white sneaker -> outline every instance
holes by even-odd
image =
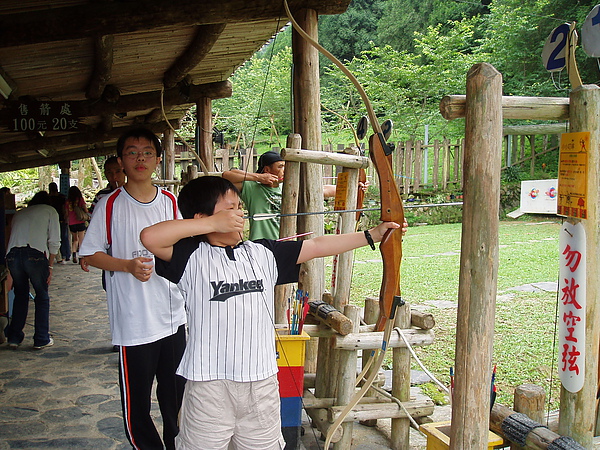
[[[53,344],[54,346],[54,341],[52,337],[50,337],[50,339],[48,343],[43,345],[35,346],[34,344],[33,348],[37,350],[52,346]]]

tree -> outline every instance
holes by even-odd
[[[381,44],[388,44],[398,50],[405,50],[411,52],[415,50],[414,36],[416,32],[424,33],[428,26],[445,25],[450,21],[459,21],[464,18],[468,18],[489,12],[487,7],[473,2],[468,3],[428,0],[385,0],[383,7],[383,14],[378,26],[378,37]]]
[[[370,41],[377,43],[377,26],[383,12],[383,0],[353,0],[345,13],[332,16],[320,16],[319,21],[319,42],[339,59],[348,61],[371,47]]]

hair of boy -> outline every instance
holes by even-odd
[[[116,165],[120,167],[119,161],[117,156],[111,156],[107,158],[104,163],[104,169],[106,172],[107,167],[111,165]]]
[[[155,148],[157,157],[162,157],[162,147],[159,139],[153,132],[146,128],[142,127],[138,127],[127,131],[121,135],[117,142],[117,153],[118,157],[122,158],[125,142],[128,138],[133,138],[137,139],[144,138],[152,142]]]
[[[34,195],[28,203],[28,206],[43,204],[49,205],[50,203],[50,197],[48,192],[46,191],[39,191]]]
[[[274,151],[267,151],[260,156],[258,162],[258,168],[257,173],[264,173],[264,169],[279,161],[284,161],[280,154]]]
[[[49,193],[58,193],[58,187],[56,183],[55,182],[51,182],[50,184],[49,182],[48,189]]]
[[[197,214],[203,214],[207,216],[213,215],[215,206],[219,199],[226,195],[228,191],[232,191],[239,196],[239,192],[235,185],[228,180],[220,177],[210,176],[204,176],[192,180],[185,185],[181,190],[178,197],[178,206],[183,218],[188,219],[192,218]]]

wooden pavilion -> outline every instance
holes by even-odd
[[[168,122],[177,129],[179,119],[196,103],[201,131],[199,150],[201,158],[210,165],[212,158],[210,117],[212,99],[228,97],[232,92],[229,76],[288,22],[282,3],[268,0],[189,0],[184,2],[160,0],[91,2],[84,0],[7,0],[0,3],[0,172],[59,163],[64,172],[72,160],[114,153],[116,140],[126,127],[143,124],[159,134],[169,130]],[[291,11],[301,16],[305,10],[314,15],[342,13],[347,7],[350,0],[289,0]]]

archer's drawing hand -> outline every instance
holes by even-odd
[[[241,210],[225,209],[227,210],[222,210],[211,216],[209,216],[213,221],[214,231],[224,233],[235,232],[242,233],[244,226],[243,211]]]
[[[272,187],[278,184],[279,180],[277,176],[277,175],[269,173],[264,173],[259,175],[260,183],[264,185],[266,185]]]
[[[388,229],[398,229],[402,226],[394,222],[383,222],[376,227],[370,230],[370,233],[372,237],[374,242],[381,242],[384,235]]]
[[[148,281],[153,271],[153,264],[147,264],[153,261],[153,258],[142,257],[138,257],[133,259],[129,260],[128,268],[130,273],[137,279],[143,282]]]

